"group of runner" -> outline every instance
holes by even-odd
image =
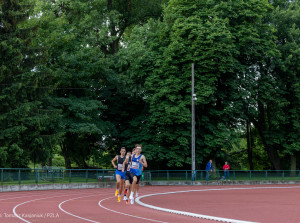
[[[116,170],[116,173],[115,171],[117,183],[116,187],[115,196],[119,199],[116,201],[121,202],[121,198],[124,188],[124,196],[123,200],[126,201],[126,204],[129,204],[129,199],[131,204],[134,204],[134,198],[138,197],[139,187],[139,182],[142,175],[143,169],[147,167],[147,162],[145,156],[141,154],[142,150],[142,144],[136,144],[134,148],[126,153],[126,148],[122,147],[120,151],[120,155],[115,156],[111,162]],[[117,160],[117,166],[115,163]]]

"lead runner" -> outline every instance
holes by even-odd
[[[131,204],[134,204],[134,195],[136,192],[137,187],[136,187],[138,179],[141,175],[143,166],[145,169],[147,166],[147,162],[145,156],[141,154],[142,149],[142,145],[139,145],[136,147],[135,154],[132,155],[131,166],[130,171],[130,175],[132,179],[132,190],[130,194]]]

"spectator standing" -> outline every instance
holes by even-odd
[[[209,161],[206,166],[206,182],[210,181],[209,180],[209,177],[210,173],[214,170],[212,162],[212,160],[209,160]]]
[[[225,180],[229,180],[229,173],[230,167],[226,161],[223,167]]]

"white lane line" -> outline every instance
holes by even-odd
[[[20,203],[13,208],[13,212],[16,217],[23,221],[27,223],[31,223],[32,222],[28,221],[20,216],[16,213],[16,209],[20,206],[24,204],[36,201],[45,199],[49,199],[59,197],[63,197],[73,195],[79,195],[77,192],[76,194],[72,194],[62,195],[49,197],[36,199],[31,200]],[[85,194],[87,194],[86,192]]]
[[[14,195],[10,194],[4,194],[4,195],[0,193],[0,201],[3,200],[7,200],[23,198],[28,197],[45,196],[47,196],[53,194],[66,194],[66,190],[71,190],[69,189],[62,189],[57,190],[50,190],[46,191],[42,190],[32,191],[26,191],[18,192],[20,191],[12,192],[2,192],[5,193],[19,193]],[[76,189],[76,191],[72,191],[73,194],[78,193],[79,195],[87,192],[84,192],[84,189]],[[89,190],[93,190],[95,188],[89,188]],[[41,192],[47,192],[45,193],[39,193]],[[37,193],[39,194],[34,194],[32,193]],[[21,196],[16,196],[16,195],[20,195]],[[93,191],[88,191],[91,192]],[[7,196],[6,198],[4,197]]]
[[[101,223],[96,221],[95,221],[85,218],[81,217],[77,215],[75,215],[71,213],[66,211],[61,207],[63,203],[64,204],[66,202],[77,199],[88,197],[95,196],[95,194],[87,196],[86,196],[75,198],[69,199],[64,201],[59,204],[59,209],[65,213],[72,216],[80,219],[83,220],[96,223]],[[99,195],[107,195],[112,193],[107,193],[105,194],[96,194]]]
[[[109,197],[104,199],[103,199],[98,202],[98,205],[103,208],[109,211],[123,215],[128,216],[135,218],[137,218],[150,221],[164,223],[168,223],[166,222],[160,221],[152,219],[145,218],[137,216],[124,213],[120,212],[104,207],[101,203],[102,201],[113,198],[114,197]]]
[[[44,196],[48,196],[54,194],[66,194],[64,193],[56,193],[55,192],[51,193],[40,194],[34,195],[29,195],[17,197],[11,197],[0,199],[0,201],[3,200],[19,199],[22,198],[31,197]]]
[[[176,210],[171,209],[163,208],[156,206],[150,205],[140,201],[140,199],[147,197],[153,196],[170,194],[179,193],[195,192],[210,191],[218,191],[235,190],[239,190],[260,189],[283,189],[300,188],[300,186],[294,186],[290,187],[260,187],[240,188],[232,188],[212,189],[192,190],[183,191],[171,192],[162,193],[150,194],[138,197],[135,202],[142,206],[150,208],[161,211],[178,214],[194,217],[210,220],[233,223],[254,223],[252,222],[233,219],[223,218],[212,216],[204,215],[188,212]]]

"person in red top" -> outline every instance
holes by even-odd
[[[224,172],[224,176],[226,180],[229,180],[229,173],[230,167],[226,161],[225,164],[223,167]]]

